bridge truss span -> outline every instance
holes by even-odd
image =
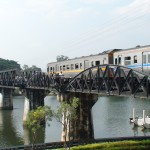
[[[0,87],[9,88],[20,87],[22,89],[40,89],[51,90],[49,89],[54,88],[58,89],[59,85],[59,82],[54,79],[55,78],[46,74],[47,73],[33,71],[27,72],[22,71],[15,69],[11,69],[13,70],[0,71]]]
[[[66,91],[74,92],[91,93],[95,93],[113,95],[129,95],[144,97],[149,97],[150,91],[150,77],[147,75],[143,73],[122,66],[114,65],[99,65],[87,69],[82,72],[73,78],[68,84],[64,86],[63,90]]]
[[[50,91],[57,91],[58,93],[62,93],[67,91],[72,92],[100,94],[111,95],[127,95],[131,96],[131,95],[139,97],[149,97],[150,93],[150,77],[147,75],[141,72],[136,71],[122,66],[114,65],[99,65],[87,69],[82,72],[81,71],[78,75],[71,79],[72,78],[66,78],[62,79],[58,76],[54,76],[46,74],[47,73],[37,72],[24,72],[16,70],[11,70],[1,71],[0,74],[0,87],[7,88],[13,88],[18,87],[22,89],[36,89]]]

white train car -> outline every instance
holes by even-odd
[[[141,72],[144,72],[150,74],[150,45],[145,45],[147,46],[137,46],[133,48],[125,49],[123,49],[119,51],[114,52],[114,64],[119,65],[125,66],[126,67],[135,69]]]
[[[79,58],[70,59],[62,61],[49,63],[47,65],[47,73],[50,74],[63,72],[63,74],[67,77],[72,77],[76,75],[80,72],[84,70],[93,66],[105,64],[113,64],[113,55],[114,51],[116,51],[119,49],[114,49],[112,50],[105,51],[102,53],[96,54],[94,55],[78,57]]]

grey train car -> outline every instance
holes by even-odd
[[[124,66],[128,68],[131,68],[144,73],[150,74],[150,45],[145,45],[147,46],[137,46],[132,48],[124,49],[114,49],[102,52],[102,53],[97,54],[88,56],[84,56],[72,59],[65,60],[63,61],[48,63],[47,66],[47,73],[49,74],[53,74],[53,73],[57,74],[61,72],[67,77],[73,77],[82,71],[90,67],[98,65],[108,64],[112,64]]]
[[[53,73],[57,74],[61,72],[66,76],[64,77],[73,77],[82,71],[90,67],[98,65],[107,64],[113,64],[113,53],[116,51],[118,51],[118,49],[114,49],[112,50],[104,51],[104,52],[97,54],[88,56],[84,56],[72,59],[65,60],[63,61],[48,63],[47,66],[47,73],[49,74],[53,74]]]
[[[125,49],[123,49],[119,51],[114,52],[114,64],[119,65],[120,65],[130,68],[135,69],[135,70],[149,74],[150,74],[150,45],[145,45],[147,46],[137,46],[133,48]]]

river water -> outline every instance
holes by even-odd
[[[95,104],[92,109],[93,122],[94,126],[94,137],[97,138],[113,137],[134,136],[145,136],[150,135],[150,131],[148,128],[144,131],[142,131],[140,127],[133,129],[133,125],[129,123],[129,118],[132,117],[132,112],[133,108],[135,108],[136,116],[142,116],[142,112],[145,108],[147,116],[148,115],[150,115],[150,99],[143,99],[128,97],[105,96],[101,96]],[[18,96],[13,98],[14,109],[10,111],[11,110],[0,110],[0,147],[13,146],[17,145],[21,145],[30,143],[31,137],[30,133],[25,129],[23,129],[22,120],[23,116],[24,102],[24,97],[22,96]],[[50,122],[50,126],[46,126],[44,130],[40,132],[40,137],[38,137],[38,143],[49,142],[60,141],[61,133],[61,124],[53,120],[54,121]],[[45,105],[49,105],[50,106],[54,109],[56,109],[59,104],[57,100],[56,96],[47,96],[45,99]]]

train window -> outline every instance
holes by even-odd
[[[70,68],[69,64],[68,66],[67,64],[66,69],[69,70]]]
[[[129,56],[125,57],[125,60],[131,60],[131,58],[132,57]]]
[[[115,64],[117,64],[117,58],[115,58]]]
[[[49,66],[47,69],[47,72],[49,72]]]
[[[100,61],[95,61],[95,64],[98,65],[100,64]]]
[[[80,69],[82,69],[82,63],[80,63]]]
[[[65,71],[66,67],[67,66],[63,65],[63,71]]]
[[[75,69],[78,69],[79,67],[78,63],[75,64]]]
[[[125,65],[130,65],[131,63],[131,58],[132,57],[128,56],[126,57],[125,58]]]
[[[75,69],[74,68],[74,64],[71,64],[71,70]]]
[[[62,66],[60,66],[60,71],[62,71]]]
[[[50,71],[52,71],[52,67],[50,67]]]
[[[143,63],[146,64],[146,55],[143,55]]]
[[[137,63],[137,55],[135,55],[134,58],[134,63]]]
[[[148,54],[148,63],[150,63],[150,54]]]

